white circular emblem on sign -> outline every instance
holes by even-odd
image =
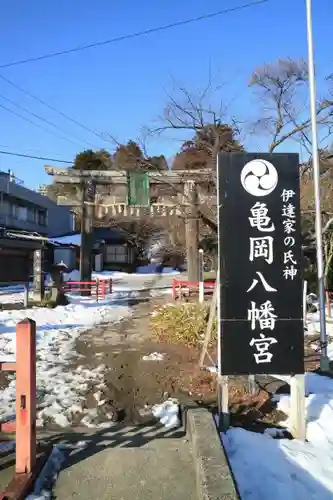
[[[242,169],[240,178],[243,188],[250,194],[257,197],[267,196],[274,190],[278,182],[278,174],[276,168],[269,162],[265,160],[257,159],[249,162]]]

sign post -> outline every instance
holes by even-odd
[[[300,230],[299,163],[297,154],[271,154],[221,153],[218,158],[218,202],[220,289],[220,311],[219,320],[221,333],[220,366],[220,376],[237,375],[279,374],[304,375],[304,344]]]

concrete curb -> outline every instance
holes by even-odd
[[[186,427],[189,439],[192,445],[195,463],[198,496],[199,500],[238,500],[240,499],[229,464],[217,432],[211,413],[207,410],[203,408],[189,409],[186,412]]]

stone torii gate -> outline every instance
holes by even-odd
[[[55,183],[71,185],[77,187],[77,195],[72,197],[58,196],[58,204],[73,207],[80,207],[83,212],[81,266],[81,279],[88,280],[91,275],[90,252],[91,254],[90,237],[95,206],[103,210],[105,215],[107,214],[114,218],[121,217],[129,217],[133,218],[142,216],[161,217],[179,216],[185,218],[188,277],[189,281],[197,281],[199,269],[198,261],[199,223],[197,208],[199,200],[198,186],[210,178],[208,170],[156,171],[151,170],[143,173],[147,177],[149,196],[145,203],[138,205],[131,204],[128,196],[129,180],[129,175],[128,171],[110,170],[78,170],[45,166],[45,170],[48,175],[52,176]],[[152,203],[153,198],[162,202]]]

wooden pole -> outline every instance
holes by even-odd
[[[250,374],[249,376],[248,374],[248,378],[249,392],[251,395],[255,395],[256,393],[256,381],[255,376],[254,374]]]
[[[290,385],[291,403],[290,414],[291,428],[291,432],[294,438],[300,440],[305,441],[306,437],[306,428],[305,405],[305,378],[304,374],[299,374],[291,377]]]
[[[228,429],[230,425],[229,399],[229,381],[228,376],[222,376],[218,375],[218,385],[219,407],[219,428],[222,432]]]
[[[17,324],[16,331],[16,463],[15,472],[20,474],[31,473],[36,461],[36,325],[34,320],[26,319]]]
[[[199,249],[199,256],[198,260],[199,270],[198,272],[199,276],[199,303],[204,303],[204,266],[203,249]]]
[[[215,285],[210,310],[207,326],[205,336],[201,353],[199,361],[199,365],[202,369],[204,365],[204,361],[207,353],[209,343],[211,339],[211,335],[213,326],[214,319],[216,318],[217,298],[217,285]]]
[[[187,264],[187,268],[188,280],[194,282],[198,282],[199,278],[198,253],[199,227],[199,222],[197,212],[197,189],[194,181],[186,181],[184,185],[184,193],[186,197],[186,201],[188,204],[185,224],[186,238]]]
[[[87,187],[86,183],[82,183],[82,198],[81,209],[82,213],[81,228],[81,239],[80,262],[80,280],[84,282],[90,282],[92,273],[92,227],[93,221],[94,205],[90,205],[85,203],[88,199],[87,192]],[[91,295],[91,290],[88,285],[84,286],[81,295],[86,296]]]
[[[304,281],[303,284],[303,317],[304,329],[306,329],[307,323],[307,281]]]

